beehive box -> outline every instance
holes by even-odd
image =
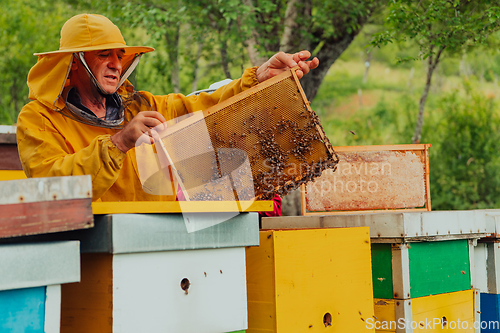
[[[3,157],[0,161],[0,180],[5,180],[22,179],[26,178],[20,160],[17,148],[16,135],[16,127],[12,126],[0,125],[0,155]]]
[[[485,242],[478,243],[475,249],[475,264],[476,286],[481,293],[480,296],[481,303],[480,307],[481,317],[481,332],[499,332],[500,330],[500,272],[499,268],[500,264],[500,244],[497,238],[483,239]]]
[[[473,245],[467,240],[450,240],[445,241],[392,244],[372,244],[372,259],[373,275],[374,297],[383,298],[406,299],[470,289],[472,284],[471,275],[471,269],[474,270],[474,266],[471,267],[471,256],[473,256]]]
[[[0,245],[0,332],[58,333],[60,328],[61,284],[79,281],[80,277],[79,243],[74,241],[48,243]]]
[[[72,176],[66,177],[38,178],[2,181],[0,189],[0,238],[5,238],[46,233],[49,233],[93,227],[93,218],[91,204],[92,196],[90,176]]]
[[[262,218],[262,229],[326,228],[369,226],[372,245],[373,276],[374,296],[382,298],[397,298],[402,299],[469,289],[476,286],[474,263],[474,250],[477,239],[492,234],[492,227],[485,222],[486,216],[490,211],[479,210],[475,211],[424,212],[403,213],[399,212],[372,214],[344,215],[304,216],[281,218]]]
[[[460,239],[477,239],[489,236],[495,231],[492,224],[487,222],[487,215],[492,213],[488,210],[474,210],[472,211],[453,211],[391,212],[366,214],[336,215],[291,216],[286,218],[262,218],[262,227],[265,229],[322,228],[349,227],[370,226],[370,237],[372,243],[395,243]]]
[[[260,231],[260,246],[256,248],[246,248],[249,328],[246,333],[257,332],[366,332],[374,331],[365,327],[365,320],[373,316],[373,305],[370,260],[369,228],[344,228],[340,229],[329,229],[266,231]]]
[[[496,209],[487,209],[489,210],[485,210],[485,216],[486,224],[491,232],[491,234],[487,236],[489,237],[488,238],[498,239],[496,238],[500,239],[500,210]]]
[[[491,333],[500,331],[500,295],[498,294],[480,293],[480,328],[482,333]]]
[[[428,155],[429,144],[420,144],[416,145],[362,146],[334,147],[340,161],[335,172],[331,169],[324,170],[322,175],[302,188],[302,215],[321,214],[352,214],[356,212],[374,212],[383,211],[388,209],[412,211],[431,210]]]
[[[474,249],[474,255],[475,277],[476,281],[475,288],[479,289],[482,293],[499,294],[500,292],[500,245],[499,241],[495,239],[492,239],[486,242],[479,242]]]
[[[400,333],[413,332],[480,332],[477,328],[479,324],[479,292],[472,290],[465,290],[456,292],[437,295],[414,298],[406,300],[382,299],[378,298],[374,299],[375,309],[375,317],[368,320],[368,326],[375,328],[376,332],[396,332]]]
[[[188,233],[181,214],[128,214],[96,215],[95,228],[70,233],[70,237],[80,239],[82,244],[82,278],[80,283],[65,285],[62,289],[62,307],[61,332],[198,332],[227,332],[240,331],[247,328],[247,302],[246,293],[245,246],[258,246],[258,213],[243,213],[223,223],[192,233]]]

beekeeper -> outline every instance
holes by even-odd
[[[241,78],[233,81],[213,93],[187,97],[181,94],[157,96],[145,91],[136,92],[128,79],[143,54],[153,51],[151,47],[126,45],[119,29],[107,17],[91,14],[81,14],[71,18],[62,27],[59,51],[36,53],[38,61],[31,69],[28,76],[29,97],[32,101],[23,107],[19,115],[17,125],[17,139],[20,158],[27,177],[39,177],[81,175],[92,175],[93,201],[175,200],[175,194],[163,196],[149,194],[142,190],[137,168],[136,157],[132,152],[138,138],[154,127],[170,119],[198,110],[203,110],[286,70],[299,64],[300,70],[296,72],[300,77],[319,65],[318,59],[304,61],[310,57],[308,50],[293,54],[278,53],[261,66],[246,69]]]

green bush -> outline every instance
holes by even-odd
[[[495,208],[500,201],[500,118],[497,112],[497,103],[472,87],[470,83],[465,82],[465,93],[460,94],[458,90],[447,94],[440,100],[439,107],[442,113],[441,119],[430,121],[429,130],[426,134],[428,141],[433,143],[430,153],[430,177],[432,208],[438,210],[467,209]]]

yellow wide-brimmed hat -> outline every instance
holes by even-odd
[[[143,46],[130,46],[126,45],[125,41],[118,27],[107,18],[101,15],[93,14],[80,14],[71,18],[62,26],[61,33],[60,46],[58,50],[48,52],[36,53],[34,55],[38,56],[38,61],[31,69],[28,75],[29,99],[38,100],[47,106],[53,109],[64,107],[64,101],[58,100],[64,87],[69,84],[68,79],[73,53],[99,50],[116,49],[122,49],[125,51],[122,61],[123,68],[127,68],[131,63],[136,55],[154,51],[154,48]]]
[[[118,27],[107,18],[101,15],[93,14],[81,14],[73,17],[64,24],[61,30],[60,46],[59,50],[33,54],[38,56],[59,53],[66,53],[83,52],[96,50],[113,49],[124,49],[126,54],[147,53],[155,50],[153,48],[144,46],[127,46],[121,33]]]

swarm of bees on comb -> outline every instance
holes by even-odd
[[[298,80],[292,70],[258,85],[204,111],[205,116],[204,120],[210,136],[212,148],[219,155],[216,161],[212,161],[210,179],[203,179],[204,186],[197,186],[198,192],[190,194],[192,200],[224,200],[224,196],[213,190],[212,184],[227,175],[231,175],[231,183],[225,186],[232,186],[238,200],[250,200],[254,199],[269,200],[276,194],[283,196],[309,181],[321,175],[322,171],[330,168],[335,169],[339,160],[323,130],[318,116],[310,107]],[[245,181],[245,175],[251,175],[252,183]],[[246,158],[249,163],[245,163]]]

